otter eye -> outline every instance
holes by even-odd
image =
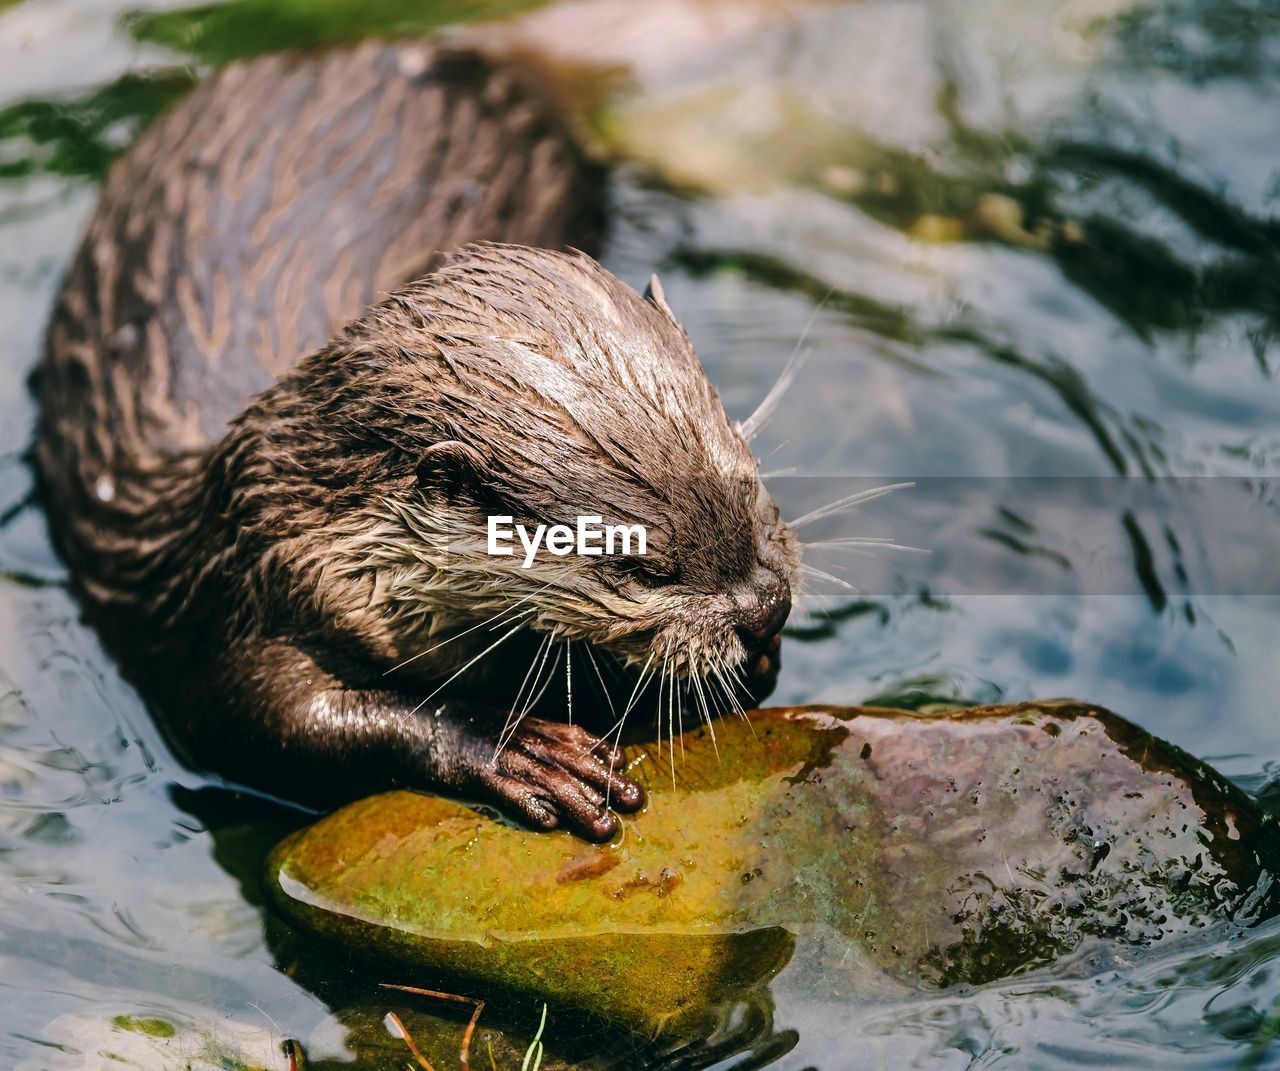
[[[670,585],[678,581],[679,577],[678,569],[644,556],[634,556],[620,559],[617,570],[648,587],[658,587]]]

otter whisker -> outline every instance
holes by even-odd
[[[676,722],[678,727],[682,762],[685,754],[683,738],[684,716],[683,710],[685,690],[683,683],[676,681],[673,674],[673,691],[676,704]]]
[[[726,707],[730,710],[736,710],[740,714],[744,713],[737,702],[733,689],[727,681],[723,665],[712,666],[710,681],[716,685],[720,691]]]
[[[677,661],[673,653],[668,679],[668,719],[669,729],[672,733],[672,745],[678,737],[680,748],[680,758],[684,758],[683,723],[683,700],[685,685],[677,669]]]
[[[921,548],[896,543],[891,537],[851,537],[836,539],[815,541],[801,544],[806,549],[823,549],[847,551],[855,553],[871,554],[871,550],[863,549],[868,547],[887,550],[895,550],[914,553],[927,554],[931,552],[926,548]]]
[[[528,593],[484,620],[460,632],[448,637],[429,648],[414,655],[387,670],[384,676],[396,671],[411,663],[488,624],[495,623],[506,614],[532,599],[567,576],[574,570],[571,566],[557,574],[540,587]],[[525,613],[532,613],[537,607],[532,607]]]
[[[737,699],[734,693],[734,688],[730,685],[721,672],[717,670],[717,683],[724,700],[726,711],[735,713],[740,717],[745,717],[745,713]]]
[[[523,622],[519,622],[495,642],[468,661],[437,687],[431,691],[428,695],[409,711],[410,715],[414,714],[430,701],[434,696],[464,672],[511,637],[524,628]]]
[[[693,693],[696,699],[702,719],[708,727],[713,749],[719,762],[718,745],[713,723],[710,713],[707,699],[701,678],[695,674],[691,679],[693,684]]]
[[[610,732],[616,727],[620,738],[621,730],[627,716],[635,705],[642,690],[642,686],[646,684],[649,676],[650,667],[653,661],[653,655],[651,651],[642,669],[627,703],[617,721],[615,727],[611,727]]]
[[[808,598],[811,593],[807,581],[802,571],[800,571],[797,583],[793,586],[792,598],[793,614],[802,615],[807,618],[811,616],[812,612],[808,605]]]
[[[667,695],[668,747],[673,790],[676,784],[675,747],[676,725],[675,727],[674,675],[671,671],[671,639],[668,637],[662,673],[659,686],[659,720],[661,716],[661,697],[664,684]]]
[[[729,665],[728,670],[733,687],[730,694],[733,705],[740,717],[750,725],[746,712],[738,695],[749,694],[750,689],[742,665],[738,663]],[[751,728],[754,736],[754,727]]]
[[[451,643],[487,625],[492,625],[520,604],[514,603],[498,611],[481,621],[456,634],[450,636],[428,648],[415,654],[386,670],[382,676],[386,676],[401,669],[415,661],[430,654]],[[536,609],[531,607],[526,613],[531,613]]]
[[[735,683],[744,683],[742,676],[741,664],[734,662],[727,662],[722,652],[718,657],[717,662],[721,679]]]
[[[735,688],[725,690],[731,702],[731,707],[736,710],[740,718],[748,727],[754,739],[758,739],[753,722],[749,718],[738,697],[740,692],[744,693],[749,691],[747,684],[740,665],[734,664],[729,667],[735,682]]]
[[[652,649],[638,677],[628,702],[614,724],[603,735],[605,740],[613,736],[615,749],[619,749],[623,729],[626,717],[635,704],[649,676],[649,671],[653,661],[653,654]],[[609,800],[609,792],[606,791],[606,807]],[[610,768],[612,773],[612,762]]]
[[[606,684],[591,646],[589,643],[583,643],[583,648],[588,657],[589,662],[600,684],[606,702],[609,708],[611,716],[616,716],[611,691]]]
[[[834,291],[832,287],[813,309],[778,379],[754,412],[739,425],[740,432],[749,443],[767,423],[782,398],[795,381],[799,372],[813,352],[812,346],[802,350],[803,344],[818,315]]]
[[[863,490],[836,500],[787,523],[793,530],[801,526],[845,510],[851,507],[874,499],[900,489],[910,488],[914,486],[914,482],[909,481]]]
[[[553,644],[548,647],[548,655],[553,648],[555,652],[555,661],[550,664],[546,678],[527,704],[528,709],[534,709],[554,679],[559,665],[561,654],[565,647]],[[538,677],[541,678],[541,670]]]
[[[800,544],[805,547],[868,546],[884,547],[891,549],[920,550],[921,548],[897,545],[892,537],[860,536],[854,537],[850,536],[822,540],[804,541]]]
[[[549,632],[541,640],[531,659],[530,665],[516,693],[499,735],[495,751],[495,758],[519,724],[519,720],[516,716],[516,710],[522,710],[522,699],[538,661],[548,644],[552,642],[552,637]]]
[[[748,684],[742,671],[736,667],[731,667],[731,682],[733,686],[733,691],[732,695],[735,708],[742,718],[746,719],[746,711],[738,697],[743,693],[749,692]]]
[[[657,736],[658,755],[661,756],[662,746],[662,731],[663,725],[662,712],[663,686],[665,679],[666,655],[664,652],[662,665],[658,673],[658,684],[656,696],[656,711],[655,715],[656,721],[655,725]]]
[[[655,713],[658,748],[658,754],[661,755],[662,745],[663,713],[663,703],[668,675],[670,656],[670,638],[665,641],[663,650],[662,661],[657,673],[656,702],[656,709]]]
[[[790,443],[790,439],[784,439],[779,443],[766,455],[759,459],[761,463],[768,460]]]
[[[533,656],[528,670],[516,694],[495,747],[494,760],[500,754],[518,727],[524,715],[525,705],[522,701],[527,685],[531,696],[537,682],[546,654],[554,640],[552,632],[545,634]],[[532,675],[533,683],[529,684]]]
[[[806,363],[812,352],[812,347],[794,352],[773,386],[752,414],[739,424],[739,430],[746,442],[751,442],[768,422],[781,399],[794,382],[802,365]]]
[[[616,682],[622,682],[624,676],[625,668],[623,663],[619,656],[611,652],[605,651],[600,651],[602,655],[606,656],[605,667],[609,672],[612,679]]]
[[[573,725],[573,702],[572,679],[571,657],[572,651],[572,640],[565,647],[566,661],[567,720],[569,725]]]
[[[823,580],[837,585],[854,594],[861,595],[862,593],[858,588],[841,578],[817,568],[807,563],[801,563],[800,567],[802,572],[819,580]]]
[[[530,696],[536,685],[536,677],[531,685],[530,679],[534,674],[535,669],[539,664],[539,660],[544,657],[547,650],[554,641],[553,633],[546,633],[539,642],[539,646],[533,654],[530,665],[518,689],[512,704],[512,710],[519,709],[524,705],[523,700],[526,687],[528,687]]]

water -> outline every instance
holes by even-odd
[[[636,285],[655,268],[734,416],[750,413],[801,340],[811,357],[756,445],[778,477],[778,496],[820,496],[847,477],[931,478],[846,520],[841,530],[945,548],[955,539],[984,552],[982,574],[933,572],[911,557],[823,560],[866,594],[816,582],[810,606],[836,612],[796,623],[777,701],[937,703],[1073,694],[1110,707],[1213,763],[1248,789],[1277,796],[1280,609],[1271,537],[1280,464],[1280,7],[1272,0],[1127,0],[812,3],[684,4],[619,5],[601,0],[551,8],[522,32],[563,61],[597,55],[626,63],[629,81],[565,75],[593,137],[617,159],[617,220],[605,262]],[[211,789],[178,765],[77,614],[30,493],[24,455],[34,414],[23,380],[37,359],[46,314],[109,157],[204,67],[250,52],[374,33],[426,31],[468,10],[497,15],[522,5],[303,3],[239,0],[173,12],[75,0],[0,4],[0,507],[0,1067],[94,1066],[95,1038],[114,1014],[200,1023],[282,1065],[274,1043],[297,1036],[316,1060],[341,1060],[352,1007],[380,1008],[367,980],[282,932],[256,900],[251,863],[280,817]],[[784,974],[773,987],[776,1067],[1279,1067],[1280,928],[1269,926],[1092,973],[1065,969],[979,989],[854,1007],[816,1003]],[[1043,491],[1050,476],[1106,486],[1087,509],[1054,512]],[[1167,489],[1172,507],[1127,518],[1119,476]],[[1191,509],[1177,476],[1212,480],[1214,508]],[[946,529],[936,505],[960,486],[970,490]],[[1111,569],[1091,572],[1090,553],[1112,554]],[[1252,564],[1257,585],[1244,583],[1232,557]]]

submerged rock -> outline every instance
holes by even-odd
[[[979,983],[1045,965],[1095,939],[1141,946],[1223,922],[1253,922],[1276,908],[1272,876],[1280,862],[1280,826],[1218,773],[1109,712],[1068,701],[969,709],[932,717],[875,708],[768,709],[684,734],[673,763],[656,745],[629,750],[629,770],[649,790],[650,803],[609,846],[513,828],[449,800],[403,791],[352,803],[281,843],[271,861],[272,888],[283,911],[298,923],[356,948],[407,960],[423,972],[467,977],[479,990],[518,989],[627,1025],[676,1030],[699,1014],[768,981],[803,944],[809,969],[848,996],[894,988]]]

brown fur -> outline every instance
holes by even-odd
[[[797,561],[794,540],[760,486],[754,462],[659,291],[643,299],[586,256],[524,247],[592,243],[598,230],[597,179],[544,102],[518,75],[476,59],[404,45],[372,45],[315,57],[270,57],[226,70],[152,127],[113,171],[58,303],[38,384],[42,415],[36,454],[57,537],[93,617],[187,755],[239,779],[298,795],[344,796],[401,780],[499,797],[533,819],[602,800],[572,749],[597,746],[550,728],[521,736],[504,773],[522,785],[520,801],[477,767],[499,709],[517,698],[508,664],[492,657],[450,686],[445,722],[424,716],[421,698],[495,638],[477,624],[494,615],[516,627],[511,649],[528,654],[531,637],[583,643],[612,656],[625,677],[656,663],[683,680],[731,673],[784,616]],[[650,554],[641,560],[545,558],[529,571],[483,553],[484,516],[500,511],[527,523],[570,522],[579,512],[650,527]],[[521,244],[468,246],[330,336],[340,321],[471,237]]]

